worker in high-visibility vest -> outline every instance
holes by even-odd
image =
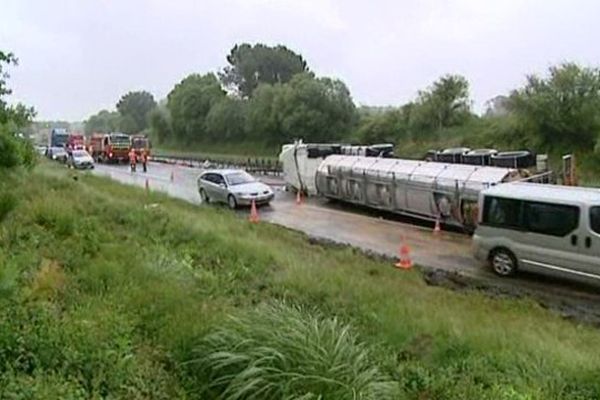
[[[129,155],[129,159],[131,168],[131,171],[134,172],[136,171],[137,157],[134,149],[131,149],[128,155]]]
[[[147,167],[148,157],[147,150],[145,149],[143,150],[142,151],[142,159],[143,171],[144,173],[147,172]]]

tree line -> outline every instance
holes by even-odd
[[[6,170],[22,165],[29,166],[33,165],[35,160],[35,154],[30,142],[26,140],[22,137],[21,131],[29,125],[35,115],[35,111],[33,108],[20,103],[13,105],[9,105],[5,98],[12,93],[8,85],[8,81],[9,75],[6,68],[12,65],[17,66],[18,60],[13,53],[0,49],[0,177],[0,181],[4,180],[4,174]],[[0,183],[0,218],[4,213],[4,209],[6,197],[3,191],[5,189]]]
[[[450,74],[443,76],[421,91],[407,104],[384,108],[356,106],[347,86],[339,79],[315,76],[302,56],[284,46],[274,46],[242,44],[233,47],[226,58],[228,64],[219,73],[191,74],[175,85],[166,98],[158,104],[149,92],[129,92],[121,98],[113,112],[104,110],[85,121],[86,132],[120,130],[130,133],[143,131],[151,134],[158,142],[185,146],[194,144],[239,142],[264,144],[274,147],[297,138],[318,142],[338,141],[360,143],[389,142],[399,144],[408,151],[421,150],[428,146],[459,145],[494,147],[527,147],[550,152],[573,151],[588,152],[597,146],[600,135],[600,69],[565,63],[551,67],[546,75],[527,75],[524,85],[489,103],[488,109],[481,117],[474,112],[468,81],[464,76]]]

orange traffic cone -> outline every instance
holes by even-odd
[[[410,249],[408,245],[402,239],[402,244],[400,248],[399,255],[399,260],[395,265],[396,268],[401,269],[407,270],[411,269],[413,265],[410,256]]]
[[[302,194],[301,190],[298,190],[297,193],[296,199],[296,203],[297,205],[301,205],[302,203]]]
[[[259,216],[256,205],[255,200],[252,200],[251,206],[251,210],[249,218],[249,221],[252,223],[258,223],[259,221]]]
[[[173,182],[174,182],[175,177],[174,176],[174,172],[172,169],[170,176],[170,181]]]
[[[439,215],[436,219],[434,228],[433,233],[435,235],[439,235],[441,232],[441,227]]]

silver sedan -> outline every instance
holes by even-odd
[[[230,208],[234,209],[240,206],[249,206],[254,199],[256,205],[267,204],[274,198],[274,192],[269,186],[256,180],[253,176],[242,170],[209,170],[200,175],[197,182],[200,196],[203,202],[207,203],[212,201],[217,202],[222,202],[228,204]]]

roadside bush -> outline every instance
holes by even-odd
[[[17,201],[16,197],[12,194],[4,191],[0,191],[0,224],[7,216],[17,205]]]
[[[289,399],[293,398],[312,399],[328,398],[335,399],[381,399],[392,398],[398,394],[396,385],[383,374],[372,356],[372,351],[365,343],[361,342],[351,328],[335,318],[326,318],[313,311],[281,303],[263,306],[238,318],[234,318],[203,338],[186,365],[193,377],[197,379],[199,395],[208,398],[218,397],[224,399],[256,398],[267,399]]]

